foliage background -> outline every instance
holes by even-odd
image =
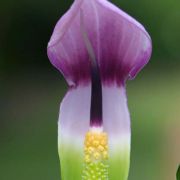
[[[55,70],[49,62],[46,53],[46,47],[54,26],[58,19],[69,7],[72,1],[68,0],[15,0],[1,0],[0,5],[0,112],[0,180],[37,180],[56,180],[60,179],[59,170],[59,162],[57,152],[57,120],[59,108],[59,104],[66,90],[66,84],[60,73]],[[180,55],[179,51],[180,45],[180,0],[115,0],[113,2],[141,22],[146,28],[152,37],[153,43],[153,54],[150,62],[134,81],[128,82],[127,90],[132,121],[132,150],[130,175],[129,180],[137,180],[141,179],[152,180],[175,180],[175,174],[180,158],[180,78]]]

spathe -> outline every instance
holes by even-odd
[[[144,27],[128,15],[106,0],[75,0],[69,11],[58,21],[48,46],[48,55],[50,60],[55,67],[62,72],[70,87],[70,88],[61,104],[59,120],[59,130],[58,134],[59,138],[59,150],[61,165],[61,174],[63,180],[81,180],[84,167],[84,141],[86,133],[89,131],[90,127],[89,123],[90,119],[91,97],[91,70],[90,55],[82,33],[81,20],[81,14],[83,11],[83,25],[90,43],[92,47],[95,58],[100,71],[102,86],[103,130],[107,133],[108,137],[109,158],[108,159],[108,178],[115,180],[126,180],[128,175],[130,148],[130,119],[127,104],[125,85],[126,80],[134,78],[138,72],[142,69],[149,59],[151,54],[151,39]]]

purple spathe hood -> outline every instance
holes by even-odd
[[[142,25],[117,7],[105,0],[75,0],[70,10],[58,21],[48,46],[48,56],[54,66],[61,71],[70,85],[76,85],[88,82],[90,81],[90,69],[89,56],[82,36],[80,20],[80,13],[83,12],[84,16],[84,25],[93,48],[97,62],[100,68],[101,79],[104,84],[110,84],[115,81],[119,85],[126,81],[128,79],[133,79],[136,75],[148,62],[152,51],[151,41],[150,37]]]

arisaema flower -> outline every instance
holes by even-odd
[[[61,104],[58,127],[58,146],[60,158],[62,180],[126,180],[128,176],[130,153],[130,140],[131,136],[130,119],[127,103],[126,92],[125,88],[126,80],[133,79],[136,75],[147,63],[151,54],[151,41],[150,37],[142,25],[117,7],[106,0],[75,0],[70,9],[58,22],[48,45],[48,55],[51,62],[64,76],[69,86],[69,89]]]

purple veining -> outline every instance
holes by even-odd
[[[108,86],[115,83],[120,86],[125,83],[126,80],[134,78],[137,74],[148,62],[151,54],[151,41],[150,37],[143,27],[138,22],[109,2],[104,0],[93,0],[89,1],[83,0],[75,0],[70,10],[58,23],[55,29],[48,46],[48,55],[53,65],[62,72],[69,84],[76,86],[90,83],[91,77],[91,73],[88,53],[83,40],[82,33],[80,29],[80,11],[83,11],[84,15],[84,25],[93,48],[100,71],[102,83]]]

